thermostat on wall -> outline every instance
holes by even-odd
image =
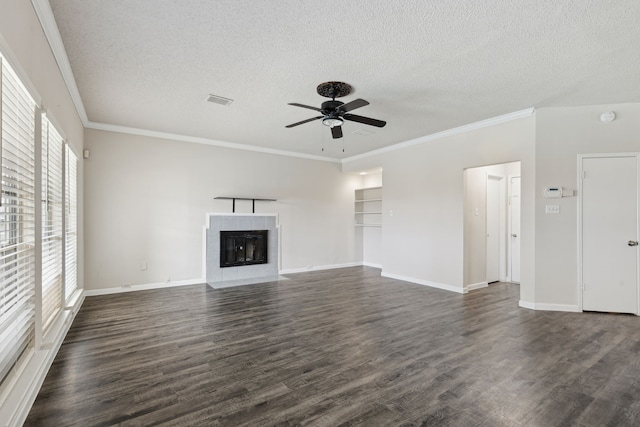
[[[563,194],[563,192],[562,187],[547,187],[545,190],[545,197],[548,198],[562,198]]]

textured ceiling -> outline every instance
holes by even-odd
[[[499,1],[331,0],[134,0],[49,0],[90,122],[117,125],[326,157],[343,158],[530,107],[567,106],[640,101],[640,4],[637,0],[600,1],[580,0]],[[341,101],[363,98],[371,104],[352,113],[388,121],[385,129],[345,122],[343,140],[331,140],[330,130],[317,121],[286,130],[285,125],[316,116],[316,112],[287,105],[290,101],[316,106],[325,100],[314,91],[319,83],[334,80],[349,82],[356,91]],[[227,107],[203,102],[210,93],[235,100]],[[358,129],[374,132],[369,135],[353,134]]]

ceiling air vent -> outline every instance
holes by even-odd
[[[354,131],[353,130],[353,134],[356,134],[365,136],[373,134],[374,132],[369,131],[362,129],[358,129]]]
[[[207,102],[211,102],[212,103],[221,105],[226,106],[230,105],[233,101],[234,100],[223,97],[211,94],[209,94],[206,99]]]

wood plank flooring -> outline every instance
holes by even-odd
[[[200,285],[87,298],[60,350],[27,420],[27,426],[242,426],[301,425],[334,426],[481,426],[640,425],[640,320],[634,316],[590,313],[539,312],[518,308],[519,286],[501,283],[463,295],[380,277],[379,270],[363,267],[296,274],[286,281],[216,290]]]

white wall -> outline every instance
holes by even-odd
[[[523,198],[522,235],[522,273],[521,298],[527,301],[534,301],[534,219],[533,215],[535,171],[535,115],[424,143],[347,162],[342,166],[346,172],[381,165],[384,170],[383,267],[383,274],[463,292],[464,263],[463,234],[464,226],[463,203],[464,197],[463,170],[470,167],[517,161],[521,161]]]
[[[281,226],[281,263],[283,271],[331,266],[359,262],[354,243],[353,208],[354,189],[359,187],[362,181],[360,176],[341,173],[339,164],[139,136],[87,129],[85,138],[92,157],[85,162],[86,208],[86,282],[88,290],[120,287],[124,284],[134,285],[197,280],[203,278],[203,230],[206,212],[231,213],[232,201],[213,199],[217,196],[228,196],[274,198],[278,202],[256,202],[256,213],[278,213]],[[251,212],[251,202],[237,201],[236,212]],[[147,270],[141,270],[141,263],[147,263]]]
[[[553,204],[560,204],[560,214],[545,214],[545,206],[549,201],[544,198],[544,187],[559,186],[576,191],[578,183],[577,168],[577,155],[591,153],[640,152],[640,103],[564,108],[545,108],[536,110],[536,188],[535,199],[536,221],[536,303],[553,304],[561,306],[578,306],[577,283],[578,278],[577,251],[577,196],[553,200]],[[604,123],[599,120],[601,112],[614,111],[618,117],[612,123]]]
[[[362,175],[362,188],[378,187],[383,186],[383,174],[381,170],[380,172],[370,173],[365,174],[367,175]]]
[[[382,234],[381,227],[359,227],[361,228],[363,243],[363,254],[362,261],[363,265],[370,266],[378,268],[382,268],[383,259],[382,252]]]
[[[521,302],[526,306],[544,309],[570,310],[577,307],[577,196],[553,200],[562,209],[559,215],[546,215],[543,191],[547,186],[558,186],[577,191],[577,155],[591,153],[640,152],[640,103],[537,109],[534,116],[509,122],[347,162],[342,167],[347,172],[381,165],[384,169],[384,184],[383,274],[405,278],[412,281],[462,291],[465,280],[463,237],[465,225],[463,211],[464,190],[462,170],[472,167],[521,160],[522,193],[521,266]],[[618,118],[612,123],[602,123],[599,119],[600,113],[612,110]],[[389,210],[394,210],[394,216],[389,216]]]
[[[464,286],[486,282],[486,172],[483,167],[465,169],[464,174],[464,250]]]

